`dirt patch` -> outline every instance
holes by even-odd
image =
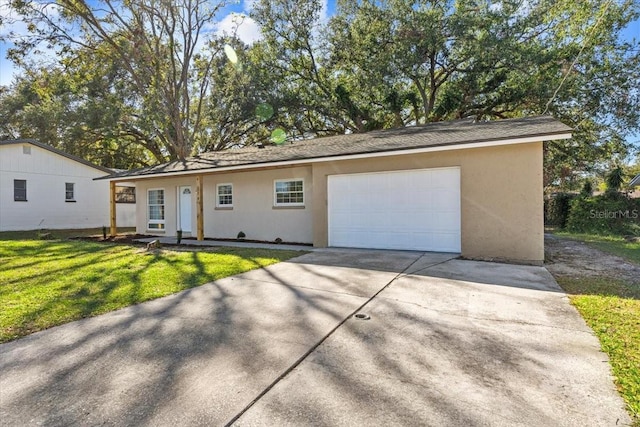
[[[601,251],[582,242],[563,238],[549,234],[545,234],[545,267],[555,276],[565,276],[577,278],[582,277],[607,277],[620,279],[636,284],[640,284],[640,266],[631,263],[620,257]]]

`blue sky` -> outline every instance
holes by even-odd
[[[213,24],[211,30],[217,33],[232,32],[239,21],[243,21],[238,28],[238,34],[244,41],[249,43],[260,37],[260,32],[259,27],[252,19],[247,16],[253,7],[254,0],[236,0],[235,4],[233,4],[225,8],[220,15],[219,21]],[[0,42],[0,85],[9,85],[17,71],[12,62],[6,59],[8,49],[12,48],[11,44]],[[10,26],[0,27],[0,35],[7,34],[10,30],[20,34],[26,34],[26,27],[23,23]],[[325,18],[334,12],[335,8],[335,0],[323,0],[324,4],[321,12]],[[9,16],[8,7],[9,0],[0,0],[0,17],[5,17]]]
[[[238,17],[245,16],[238,30],[239,36],[248,43],[260,37],[259,28],[251,19],[246,16],[250,11],[255,0],[238,0],[237,3],[226,8],[220,19],[214,26],[213,31],[222,33],[226,31],[230,32],[235,25]],[[5,58],[10,45],[0,42],[0,85],[6,85],[10,84],[16,71],[12,63]],[[633,22],[621,32],[621,38],[629,40],[635,37],[640,40],[640,19]],[[335,9],[335,0],[324,0],[324,6],[322,12],[325,18],[331,15]],[[0,28],[0,35],[12,30],[19,32],[24,31],[24,25],[17,25],[12,28]],[[9,0],[0,0],[0,16],[4,16],[7,12],[6,5]]]
[[[621,37],[624,39],[630,40],[634,38],[635,37],[636,39],[640,39],[640,20],[637,20],[632,22],[631,21],[630,25],[625,28],[622,32]]]

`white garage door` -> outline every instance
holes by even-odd
[[[365,248],[417,250],[448,252],[461,252],[460,213],[460,168],[444,168],[362,174],[334,175],[328,177],[328,208],[329,246]]]

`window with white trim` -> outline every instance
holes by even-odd
[[[65,183],[65,201],[68,202],[74,202],[75,200],[74,183]]]
[[[304,206],[304,183],[302,179],[292,179],[288,180],[276,180],[274,183],[274,202],[275,206]]]
[[[14,179],[14,201],[27,201],[27,181],[25,180]]]
[[[217,184],[217,199],[216,207],[233,207],[233,185],[229,183],[223,184]]]
[[[165,216],[164,193],[164,189],[149,189],[147,201],[148,203],[148,222],[147,229],[152,230],[165,230]]]

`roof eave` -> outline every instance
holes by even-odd
[[[272,167],[283,167],[322,162],[401,155],[476,148],[557,140],[570,139],[572,135],[570,131],[539,134],[513,138],[489,139],[465,143],[434,145],[427,147],[383,150],[373,152],[345,154],[280,161],[272,161],[242,164],[230,166],[205,168],[188,170],[163,172],[133,175],[122,175],[118,176],[112,175],[96,178],[95,180],[109,179],[115,181],[129,181],[174,176],[195,175],[205,173],[258,169]]]

